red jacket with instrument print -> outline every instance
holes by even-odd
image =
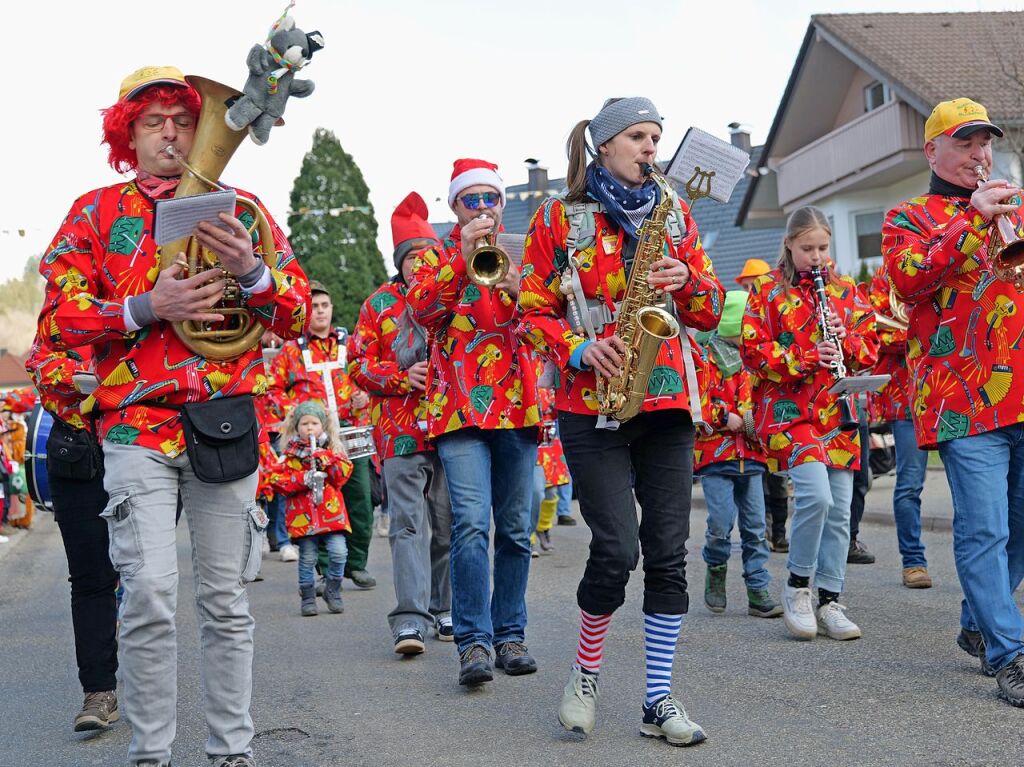
[[[890,374],[890,380],[880,391],[869,395],[871,420],[888,422],[911,419],[911,384],[907,356],[907,331],[876,320],[876,331],[879,342],[878,360],[872,372],[876,374]],[[875,314],[893,319],[893,310],[890,299],[891,287],[883,264],[874,274],[870,286],[869,298]]]
[[[412,388],[407,370],[398,363],[398,354],[404,348],[422,345],[424,362],[427,352],[424,331],[414,327],[405,296],[408,287],[397,281],[391,281],[382,286],[363,303],[356,326],[348,341],[349,363],[348,371],[353,380],[369,394],[371,399],[371,415],[378,454],[382,460],[397,456],[407,455],[434,448],[427,442],[425,428],[427,397],[425,392]]]
[[[536,376],[529,349],[515,335],[516,303],[505,291],[478,287],[467,278],[465,261],[461,253],[460,227],[456,226],[441,245],[417,257],[415,275],[406,297],[417,321],[427,329],[431,337],[427,388],[429,400],[427,407],[428,434],[431,438],[466,427],[486,429],[506,429],[538,426],[540,422],[536,388]]]
[[[758,278],[753,285],[744,316],[742,330],[744,364],[752,373],[752,397],[755,407],[755,423],[760,443],[766,446],[768,457],[778,462],[780,471],[803,463],[819,461],[833,468],[856,470],[860,465],[860,445],[857,431],[840,431],[841,419],[836,397],[827,391],[835,381],[832,371],[820,365],[816,346],[821,340],[813,283],[807,278],[787,290],[779,272],[775,270]],[[841,347],[848,375],[869,368],[876,362],[878,343],[874,328],[873,313],[851,278],[839,274],[825,284],[832,310],[842,318],[847,331]]]
[[[309,444],[296,436],[287,445],[280,461],[273,467],[269,483],[275,492],[285,496],[285,518],[290,539],[327,533],[351,533],[351,527],[341,488],[352,474],[352,462],[342,455],[319,447],[313,454],[318,469],[326,473],[323,501],[318,505],[314,503],[312,493],[305,481],[306,472],[312,469]]]
[[[543,468],[545,479],[545,487],[551,487],[565,485],[571,482],[562,444],[557,432],[557,413],[555,409],[555,391],[547,387],[539,387],[538,392],[542,418],[542,440],[538,450],[538,464]]]
[[[597,415],[596,377],[592,370],[577,370],[570,365],[570,357],[587,339],[573,330],[567,320],[566,298],[560,289],[568,263],[567,241],[570,225],[563,202],[555,197],[545,201],[532,220],[526,242],[519,302],[522,317],[517,332],[563,372],[562,386],[557,390],[557,410],[589,415]],[[691,276],[684,286],[671,294],[679,319],[690,327],[706,331],[716,327],[721,315],[724,291],[700,242],[696,226],[690,217],[685,203],[680,203],[688,227],[677,247],[666,234],[665,253],[686,263]],[[586,298],[599,300],[610,308],[624,297],[627,285],[621,254],[624,235],[611,218],[599,211],[594,214],[596,234],[591,244],[580,242],[576,257],[579,261],[580,280]],[[650,378],[642,410],[689,409],[681,342],[678,337],[662,344]],[[613,322],[605,326],[599,337],[604,338],[614,334],[617,325]],[[694,365],[700,366],[699,352],[694,349]]]
[[[267,388],[259,346],[230,361],[210,361],[191,351],[178,337],[169,322],[160,321],[130,332],[124,320],[124,299],[153,289],[161,264],[153,236],[154,201],[139,190],[134,180],[88,192],[75,202],[41,261],[40,272],[47,281],[44,306],[40,315],[38,333],[53,348],[60,351],[92,346],[100,385],[82,407],[100,409],[99,434],[107,441],[155,449],[173,458],[186,449],[178,409],[164,406],[262,392]],[[281,231],[266,212],[275,243],[261,243],[255,233],[254,253],[262,257],[266,248],[273,248],[277,256],[270,287],[260,293],[244,295],[244,303],[259,323],[286,339],[299,335],[306,322],[310,298],[308,282]],[[238,206],[235,215],[247,225],[253,221],[247,209]],[[250,194],[237,190],[239,195],[255,200]]]
[[[271,364],[270,368],[273,391],[279,398],[286,413],[293,405],[308,399],[317,399],[327,406],[328,401],[322,372],[307,370],[299,340],[286,342]],[[356,408],[351,401],[358,390],[343,365],[331,371],[330,376],[333,384],[340,426],[363,426],[369,424],[369,408]],[[338,341],[336,331],[323,338],[308,336],[304,337],[313,364],[340,361],[345,362],[346,347]]]
[[[906,201],[888,212],[883,229],[882,251],[890,280],[898,296],[908,304],[910,325],[907,355],[913,386],[912,411],[919,447],[932,450],[942,442],[1019,423],[1024,417],[1020,393],[1024,358],[1024,313],[1020,294],[1012,284],[1000,281],[992,274],[988,251],[990,228],[966,198],[928,195]],[[1024,235],[1024,205],[1008,217],[1018,236]]]
[[[92,430],[91,418],[83,418],[79,408],[86,396],[78,388],[73,379],[74,373],[91,373],[92,347],[84,347],[75,350],[57,351],[51,348],[37,334],[25,363],[26,369],[31,376],[44,409],[53,415],[74,428]]]
[[[713,359],[710,350],[706,347],[700,347],[704,361],[703,405],[706,420],[715,429],[709,436],[697,431],[694,448],[694,471],[698,472],[711,464],[733,461],[742,463],[752,461],[767,464],[767,458],[756,441],[752,442],[743,431],[733,432],[726,428],[730,412],[739,416],[753,410],[751,376],[742,366],[730,375],[726,376]]]

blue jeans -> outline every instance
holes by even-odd
[[[709,465],[700,471],[700,475],[708,510],[705,544],[702,551],[704,561],[711,567],[728,563],[731,549],[731,531],[738,518],[742,549],[743,576],[748,589],[766,589],[771,581],[765,566],[769,558],[769,552],[765,537],[766,518],[762,483],[763,463],[747,462],[746,471],[740,474],[738,462],[728,461]]]
[[[792,467],[787,471],[794,486],[794,510],[791,523],[790,548],[787,564],[788,570],[795,575],[814,578],[814,583],[818,588],[838,593],[843,591],[847,556],[850,542],[850,506],[853,490],[854,472],[831,468],[820,462],[811,462]]]
[[[540,464],[536,464],[533,469],[531,495],[531,532],[536,529],[539,521],[540,510],[541,504],[545,497],[545,492],[546,482],[543,468]]]
[[[1024,621],[1012,595],[1024,576],[1024,425],[1016,424],[988,432],[939,443],[939,449],[953,497],[954,514],[953,529],[955,562],[966,602],[961,622],[966,625],[974,621],[985,639],[987,660],[998,671],[1024,651]]]
[[[299,587],[315,584],[315,567],[317,560],[320,540],[324,542],[327,550],[329,563],[326,578],[339,580],[343,578],[345,564],[347,559],[347,543],[345,534],[340,532],[317,534],[296,539],[292,542],[299,548],[298,573]]]
[[[573,486],[571,480],[568,484],[557,486],[558,505],[557,512],[557,517],[571,516],[571,507]]]
[[[267,505],[267,512],[276,543],[279,548],[290,543],[289,536],[287,531],[284,498],[280,494],[275,494]]]
[[[927,466],[928,452],[918,449],[913,422],[909,420],[892,421],[891,427],[895,443],[897,477],[893,497],[893,507],[899,548],[904,568],[917,567],[927,567],[925,548],[921,540],[921,495],[923,490]]]
[[[533,428],[484,430],[469,426],[441,436],[435,442],[445,472],[452,507],[451,568],[453,633],[460,652],[477,643],[486,646],[509,641],[524,641],[527,618],[525,595],[530,564],[531,503],[534,469],[537,459],[537,433]],[[492,506],[494,519],[493,595],[490,587],[492,576],[489,553]]]

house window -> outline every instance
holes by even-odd
[[[881,232],[884,220],[884,211],[874,211],[854,215],[854,226],[856,238],[857,255],[859,260],[878,259],[881,255],[882,236]]]
[[[879,81],[874,81],[864,88],[865,112],[869,112],[880,107],[892,99],[889,87],[885,84]]]

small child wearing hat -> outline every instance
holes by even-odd
[[[324,542],[328,553],[329,563],[323,597],[332,613],[343,613],[341,585],[348,553],[346,535],[352,531],[341,489],[352,473],[352,464],[344,450],[337,423],[318,399],[307,399],[293,407],[286,418],[281,435],[281,443],[285,445],[281,462],[276,467],[270,482],[273,488],[285,497],[285,512],[289,538],[299,548],[298,577],[302,616],[317,616],[315,570],[320,540]]]
[[[709,422],[716,427],[712,435],[697,434],[694,449],[694,468],[701,481],[708,510],[706,536],[702,554],[707,567],[704,597],[707,608],[716,614],[726,610],[726,576],[731,548],[731,531],[738,520],[742,549],[743,576],[748,596],[748,615],[766,618],[778,617],[784,610],[770,595],[769,587],[771,580],[766,568],[769,552],[765,536],[766,525],[762,478],[766,468],[766,458],[753,432],[750,374],[744,369],[739,349],[742,320],[748,293],[744,290],[732,290],[727,292],[720,324],[702,346],[707,380],[703,392]]]

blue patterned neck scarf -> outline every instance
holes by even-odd
[[[594,161],[587,169],[586,186],[587,192],[604,206],[608,214],[623,231],[632,239],[638,239],[638,230],[653,209],[660,201],[660,188],[652,181],[646,182],[642,187],[634,189],[624,186],[605,169]]]

